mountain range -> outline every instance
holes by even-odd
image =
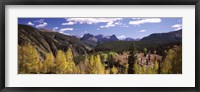
[[[81,41],[82,41],[86,44],[93,47],[98,46],[96,45],[100,44],[104,42],[107,42],[118,41],[118,37],[117,39],[116,35],[109,36],[105,36],[101,34],[97,35],[94,36],[94,35],[87,33],[89,34],[84,34],[82,38],[81,37]]]
[[[88,34],[84,34],[82,38],[81,36],[81,40],[85,43],[93,47],[97,46],[97,45],[102,43],[107,42],[120,41],[118,40],[125,41],[138,41],[141,39],[138,38],[136,39],[129,37],[123,39],[119,39],[115,36],[117,35],[112,34],[114,35],[109,36],[101,35],[103,34],[95,35],[91,34],[87,33]]]
[[[171,46],[175,45],[179,45],[182,44],[182,28],[181,30],[175,31],[164,33],[155,33],[148,36],[144,37],[141,39],[134,41],[126,41],[122,40],[110,42],[105,42],[101,44],[98,44],[95,48],[96,51],[115,51],[119,53],[120,52],[129,50],[129,49],[133,42],[135,44],[137,49],[141,51],[145,48],[147,48],[147,49],[152,51],[157,50],[157,51],[162,49],[163,51],[163,49],[167,50]]]
[[[165,33],[155,33],[141,39],[139,39],[127,38],[123,40],[119,40],[116,36],[117,35],[105,36],[101,34],[97,35],[90,34],[88,33],[83,35],[83,37],[79,38],[80,37],[66,35],[56,32],[46,29],[37,29],[33,27],[26,25],[19,24],[18,27],[18,45],[23,45],[27,43],[31,43],[38,51],[41,55],[42,56],[44,56],[47,52],[51,52],[55,55],[58,50],[61,50],[66,51],[70,47],[75,55],[82,54],[89,52],[93,49],[98,50],[121,50],[119,51],[127,50],[129,47],[131,42],[136,42],[139,47],[149,46],[153,46],[157,44],[162,45],[162,44],[175,43],[182,43],[182,30]]]

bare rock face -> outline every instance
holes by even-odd
[[[82,41],[87,44],[94,47],[101,43],[106,42],[118,41],[118,38],[115,36],[117,35],[105,36],[101,34],[97,35],[93,35],[88,33],[86,35],[85,33],[81,39],[81,41]]]

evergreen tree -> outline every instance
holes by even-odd
[[[143,48],[144,55],[146,56],[147,54],[147,48]]]
[[[128,58],[128,65],[129,63],[128,73],[131,74],[135,73],[135,70],[133,66],[136,62],[137,58],[136,55],[137,51],[134,43],[133,42],[129,50],[130,51],[129,55],[130,54]]]
[[[92,74],[96,74],[97,73],[95,69],[95,62],[94,55],[92,53],[89,57],[89,60],[87,73]]]
[[[115,63],[114,56],[114,55],[110,53],[109,55],[108,53],[108,67],[111,68],[114,66],[114,61]]]

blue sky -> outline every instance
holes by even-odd
[[[182,29],[182,18],[107,18],[109,17],[101,18],[91,18],[87,17],[89,18],[18,18],[18,24],[24,24],[29,25],[38,29],[42,29],[43,28],[51,30],[67,35],[83,36],[84,34],[89,33],[95,35],[102,34],[106,36],[109,36],[115,34],[119,39],[123,39],[128,37],[135,38],[142,38],[149,35],[153,33],[163,33],[177,30]]]

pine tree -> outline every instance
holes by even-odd
[[[143,48],[144,55],[146,56],[147,54],[147,48]]]
[[[136,67],[132,67],[135,65],[137,59],[136,55],[137,51],[134,43],[132,43],[130,49],[129,48],[130,53],[128,54],[130,54],[128,58],[128,65],[129,63],[128,73],[131,74],[135,73],[135,69],[134,68]]]
[[[89,57],[89,60],[87,73],[92,74],[96,74],[97,72],[95,69],[95,62],[94,55],[92,53]]]

